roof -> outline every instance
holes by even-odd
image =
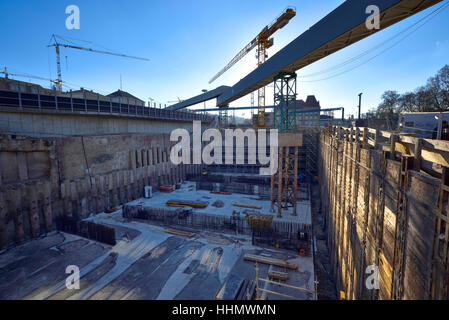
[[[297,108],[310,109],[321,109],[319,101],[317,101],[316,97],[313,95],[309,95],[308,97],[307,95],[306,101],[301,100],[297,100],[296,102],[296,106]]]
[[[119,89],[119,90],[116,91],[112,93],[107,95],[107,97],[118,97],[134,99],[139,101],[144,102],[144,101],[140,99],[125,91],[123,91]]]

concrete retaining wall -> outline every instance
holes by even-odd
[[[7,134],[11,134],[38,137],[59,137],[70,136],[93,135],[105,135],[134,133],[145,134],[151,133],[160,134],[164,133],[169,134],[173,129],[182,128],[192,131],[192,121],[178,121],[162,120],[144,119],[137,117],[118,115],[92,115],[81,113],[52,113],[0,111],[0,132]]]
[[[130,134],[109,136],[89,136],[45,139],[6,135],[0,135],[0,250],[9,246],[54,230],[56,225],[55,221],[62,216],[72,217],[76,220],[84,218],[93,213],[97,213],[143,196],[143,187],[150,184],[156,189],[163,184],[173,184],[189,175],[199,174],[201,169],[200,165],[184,165],[174,166],[169,160],[170,143],[168,134]]]

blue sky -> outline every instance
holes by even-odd
[[[0,31],[2,42],[0,53],[0,68],[7,67],[10,72],[26,73],[47,78],[56,78],[56,63],[54,49],[46,47],[53,33],[66,37],[90,41],[94,44],[73,41],[83,46],[149,58],[148,62],[62,48],[61,61],[63,80],[69,83],[93,89],[101,93],[109,93],[119,88],[121,74],[124,89],[146,101],[150,97],[162,104],[179,99],[186,99],[200,93],[202,89],[212,89],[220,85],[232,85],[256,67],[255,51],[250,53],[230,70],[212,84],[208,84],[209,79],[230,61],[232,57],[288,6],[295,6],[298,14],[289,24],[274,35],[274,46],[267,52],[271,56],[343,2],[334,0],[277,0],[229,0],[223,1],[211,0],[119,1],[115,0],[103,1],[62,0],[56,1],[2,0],[0,4]],[[449,9],[444,11],[398,45],[360,67],[335,78],[314,82],[298,82],[298,95],[303,99],[310,94],[314,94],[324,107],[345,107],[347,114],[355,113],[359,92],[363,92],[363,111],[378,105],[382,92],[392,89],[402,92],[415,89],[447,63],[449,55]],[[434,9],[431,8],[298,71],[298,76],[314,73],[333,66],[377,45],[406,28]],[[73,3],[80,8],[81,30],[67,30],[65,26],[66,17],[65,8]],[[350,68],[365,60],[361,60],[336,71],[302,80],[319,80]],[[250,106],[250,95],[235,102],[230,106]],[[272,88],[267,88],[267,104],[272,104]],[[209,101],[207,106],[214,107],[216,101]],[[48,82],[32,81],[48,86]]]

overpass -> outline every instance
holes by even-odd
[[[279,72],[294,72],[354,43],[409,17],[441,1],[442,0],[347,0],[334,10],[274,55],[264,63],[231,87],[223,86],[165,108],[171,110],[178,110],[206,101],[217,98],[217,106],[224,106],[272,82]],[[367,30],[365,23],[367,18],[366,8],[371,5],[377,5],[380,10],[380,29]]]
[[[8,91],[0,90],[0,132],[15,135],[23,135],[35,137],[58,137],[88,135],[105,135],[134,133],[139,134],[147,134],[151,133],[158,134],[168,133],[177,128],[192,130],[192,121],[197,120],[209,125],[215,118],[208,115],[196,114],[188,110],[169,110],[146,107],[134,104],[130,104],[126,101],[116,102],[97,99],[75,98],[64,96],[59,96],[56,91],[54,95],[35,93],[23,93],[19,87],[17,91]]]

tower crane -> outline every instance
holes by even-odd
[[[262,29],[262,31],[249,43],[221,70],[209,81],[209,85],[233,66],[255,47],[257,46],[257,50],[256,54],[257,60],[257,66],[259,66],[265,62],[268,56],[266,52],[273,44],[273,39],[271,36],[278,30],[284,27],[296,15],[296,11],[293,7],[289,7],[271,23]],[[268,128],[265,124],[265,87],[258,89],[258,107],[257,124],[254,128]]]
[[[0,74],[4,74],[5,78],[8,79],[9,77],[10,76],[26,78],[40,80],[49,81],[52,83],[57,84],[57,80],[53,80],[51,79],[33,75],[29,74],[16,73],[12,73],[8,72],[6,67],[5,66],[4,71],[0,71]]]
[[[54,46],[56,50],[56,54],[57,72],[58,77],[56,81],[56,85],[61,92],[62,88],[62,77],[61,73],[60,52],[60,47],[70,48],[75,49],[98,53],[111,55],[141,60],[149,61],[149,59],[133,56],[105,51],[82,47],[60,42],[57,40],[66,40],[60,36],[53,34],[51,38],[54,42],[46,47]]]

